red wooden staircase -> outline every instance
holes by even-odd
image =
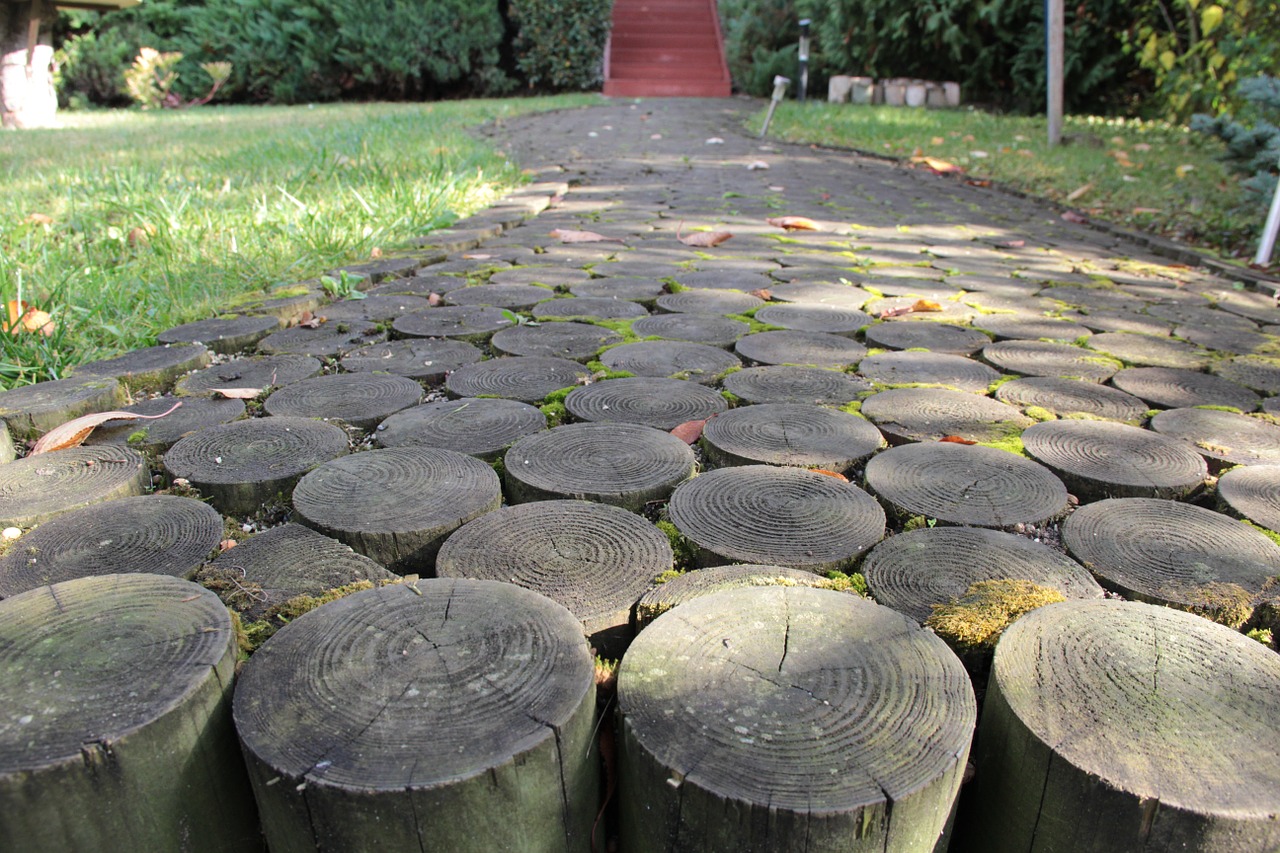
[[[728,97],[732,87],[724,56],[716,0],[614,0],[612,33],[606,50],[604,95],[623,97]]]

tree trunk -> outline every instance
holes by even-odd
[[[47,8],[42,0],[31,2],[10,2],[0,5],[0,124],[5,128],[47,127],[54,124],[57,104],[52,72],[53,56],[51,20],[42,20],[41,15]],[[29,39],[34,27],[37,37],[29,50]]]

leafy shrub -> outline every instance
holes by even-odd
[[[97,13],[75,12],[64,14],[56,32],[61,39],[61,46],[56,55],[57,81],[60,104],[64,106],[78,105],[125,106],[130,103],[123,74],[142,46],[155,41],[155,35],[131,13],[122,13],[105,16]]]
[[[1260,76],[1240,82],[1236,94],[1246,105],[1245,114],[1252,124],[1241,122],[1229,114],[1216,117],[1200,114],[1193,116],[1190,126],[1194,130],[1216,136],[1226,144],[1224,158],[1234,171],[1249,176],[1242,184],[1249,191],[1257,194],[1261,205],[1267,205],[1275,191],[1280,159],[1280,80],[1274,77]]]
[[[529,88],[543,90],[565,90],[588,89],[598,86],[602,78],[603,54],[611,23],[612,0],[579,0],[573,3],[564,3],[557,0],[512,0],[508,13],[516,29],[513,48],[516,66]]]

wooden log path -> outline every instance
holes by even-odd
[[[402,251],[347,266],[368,298],[331,302],[313,279],[161,333],[156,346],[78,367],[69,377],[0,393],[0,850],[435,850],[810,851],[1185,850],[1270,853],[1277,848],[1280,528],[1280,312],[1265,281],[1237,287],[1237,276],[1048,215],[1033,202],[847,154],[761,142],[739,130],[744,105],[653,101],[510,119],[485,131],[535,173],[531,185]],[[975,689],[957,655],[919,624],[984,581],[1031,581],[1068,598],[1017,621],[998,645],[977,745]],[[151,416],[183,404],[162,420],[107,420],[82,445],[32,455],[33,441],[80,415],[119,411]],[[616,699],[603,661],[598,703],[590,650],[621,661]],[[236,630],[250,650],[230,712]],[[804,215],[819,230],[787,232],[767,220]],[[572,231],[597,231],[607,242],[573,242]],[[712,230],[733,234],[716,245],[695,245]]]

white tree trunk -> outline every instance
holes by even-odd
[[[57,102],[52,73],[53,57],[51,20],[41,20],[41,12],[53,13],[53,8],[40,0],[33,2],[8,2],[0,0],[0,127],[9,128],[46,127],[55,124]],[[33,20],[38,21],[38,37],[33,47],[29,45],[29,35]]]

